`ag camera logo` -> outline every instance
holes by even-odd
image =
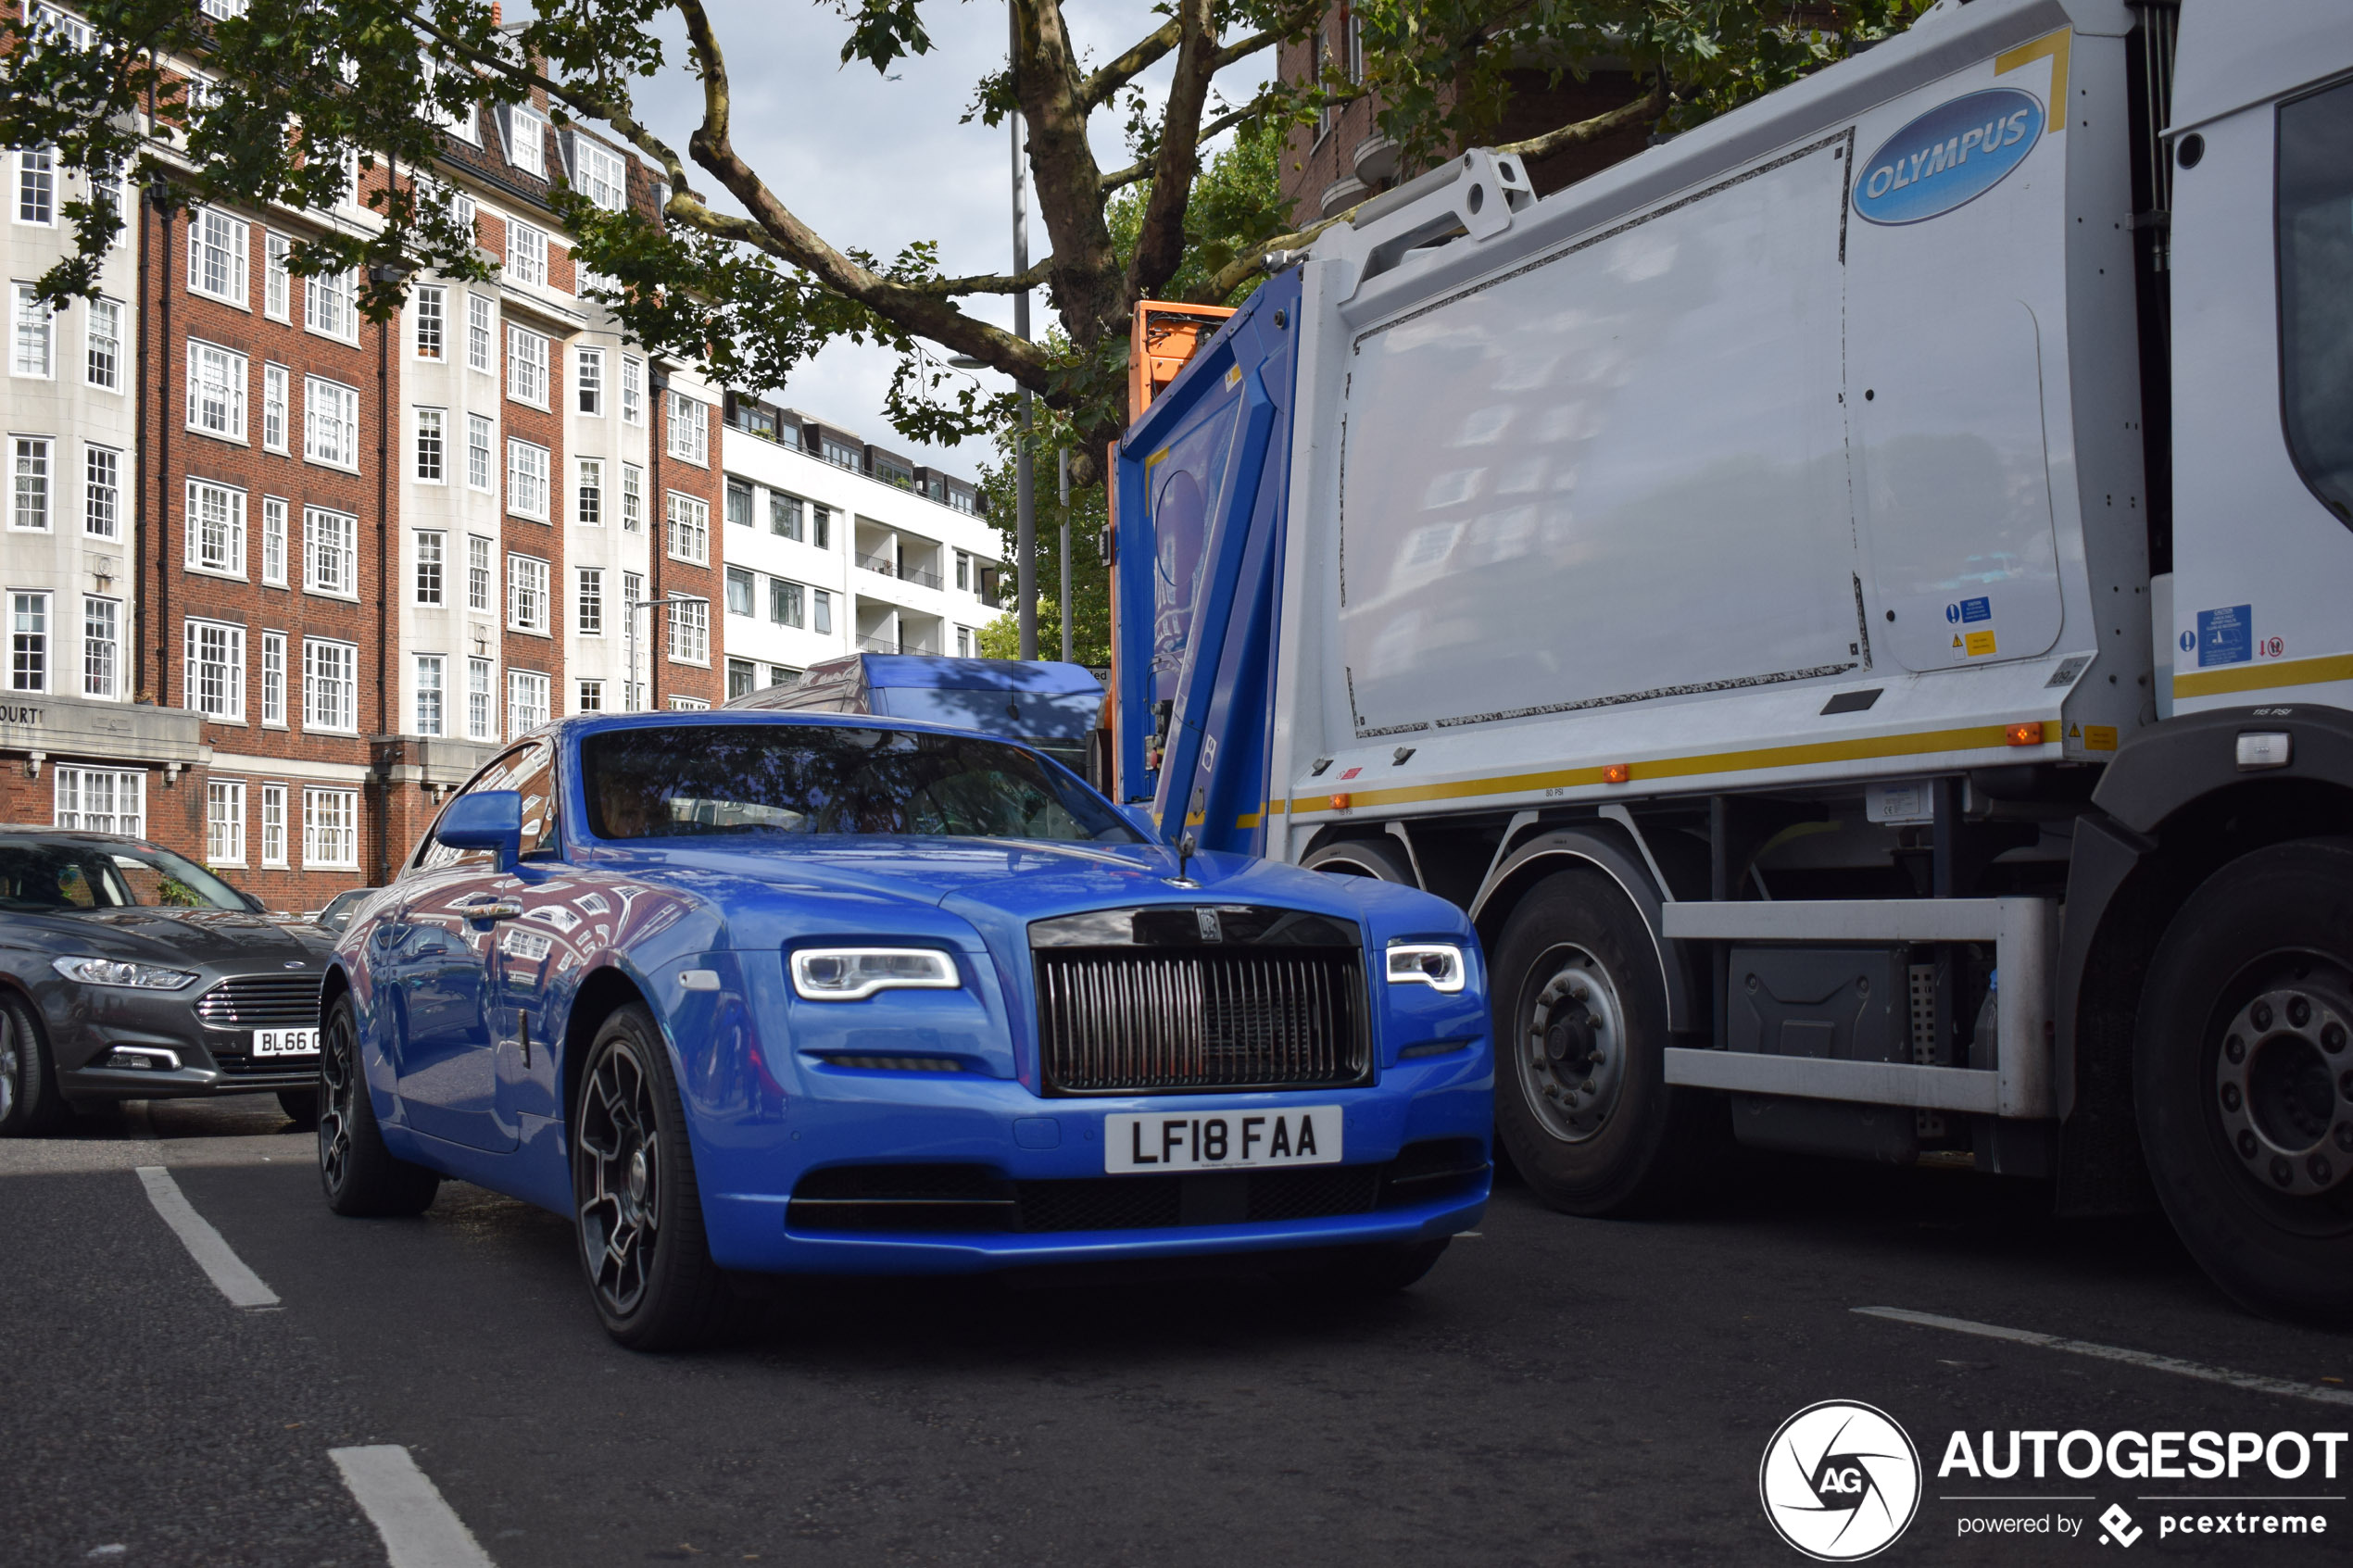
[[[1874,1407],[1852,1401],[1828,1400],[1806,1408],[1785,1421],[1768,1443],[1759,1471],[1760,1498],[1768,1519],[1785,1542],[1805,1555],[1820,1562],[1845,1562],[1869,1558],[1898,1539],[1915,1517],[1921,1496],[1922,1463],[1910,1437],[1894,1419]]]

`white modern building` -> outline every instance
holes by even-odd
[[[724,523],[726,691],[732,696],[790,680],[817,660],[860,651],[975,656],[978,629],[998,616],[999,533],[979,510],[975,488],[790,409],[736,396],[726,406]]]

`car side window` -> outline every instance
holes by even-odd
[[[558,844],[552,746],[546,740],[535,740],[511,748],[484,768],[450,801],[484,791],[514,790],[522,797],[522,829],[520,853],[525,858],[548,858],[558,851]],[[488,851],[459,848],[442,844],[435,835],[422,846],[414,864],[425,871],[490,865],[492,857]]]

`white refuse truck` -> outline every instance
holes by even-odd
[[[2062,1212],[2119,1212],[2156,1198],[2220,1285],[2259,1311],[2353,1321],[2353,3],[2341,0],[1942,0],[1904,35],[1539,201],[1512,158],[1475,151],[1373,202],[1275,275],[1139,417],[1115,454],[1116,787],[1176,838],[1430,888],[1476,914],[1493,984],[1501,1138],[1536,1192],[1578,1214],[1634,1210],[1705,1169],[1710,1141],[2047,1178]]]

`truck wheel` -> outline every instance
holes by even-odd
[[[2155,952],[2138,1011],[2133,1086],[2148,1171],[2171,1222],[2196,1261],[2225,1291],[2254,1311],[2340,1325],[2353,1323],[2353,839],[2314,839],[2266,847],[2230,862],[2197,888],[2173,920]]]
[[[1704,1095],[1665,1084],[1663,1052],[1669,1040],[1664,985],[1656,946],[1636,908],[1610,876],[1584,867],[1554,872],[1534,887],[1511,912],[1492,965],[1497,1131],[1523,1178],[1551,1206],[1574,1214],[1601,1215],[1631,1211],[1670,1196],[1689,1181],[1703,1155],[1709,1104]]]
[[[1365,877],[1411,886],[1418,884],[1405,849],[1392,838],[1344,839],[1320,847],[1305,858],[1302,867],[1331,874]]]

